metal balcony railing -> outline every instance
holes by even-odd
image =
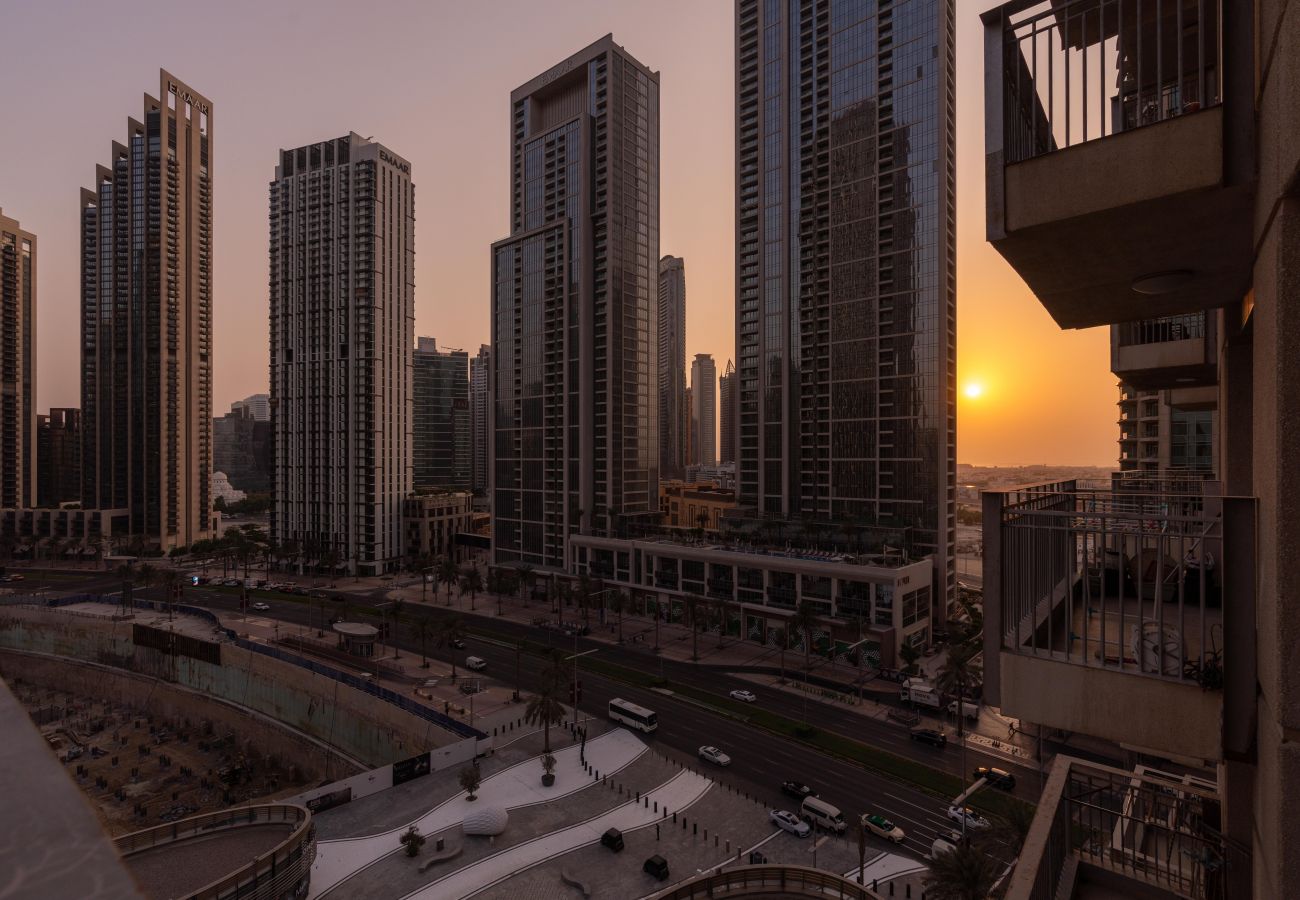
[[[1119,346],[1128,346],[1170,342],[1204,338],[1206,334],[1206,312],[1200,311],[1192,314],[1174,315],[1117,324]]]
[[[1129,772],[1062,755],[1056,758],[1006,893],[1007,900],[1055,900],[1064,884],[1072,882],[1075,888],[1090,881],[1089,867],[1109,873],[1112,890],[1115,876],[1162,890],[1190,900],[1222,900],[1228,896],[1230,866],[1250,866],[1247,852],[1232,848],[1220,833],[1222,803],[1215,784],[1193,776],[1180,776],[1141,767]]]
[[[983,15],[986,29],[986,66],[991,76],[999,68],[1003,81],[1004,145],[1008,164],[1198,111],[1221,103],[1220,34],[1221,0],[1014,0]]]
[[[1231,566],[1254,567],[1254,515],[1236,518],[1231,540],[1225,539],[1224,512],[1231,504],[1234,511],[1253,505],[1253,499],[1220,497],[1218,482],[1188,474],[1151,472],[1118,475],[1110,490],[1080,490],[1074,481],[1036,485],[996,494],[1000,520],[985,523],[985,529],[999,528],[997,553],[991,557],[986,544],[986,585],[996,577],[999,616],[1002,651],[1140,675],[1222,688],[1225,614],[1253,615],[1254,596],[1233,596],[1227,572]]]

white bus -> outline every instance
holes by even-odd
[[[614,698],[609,703],[609,719],[634,729],[649,733],[657,730],[657,716],[655,712],[620,698]]]

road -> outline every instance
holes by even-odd
[[[903,848],[918,855],[927,853],[936,835],[949,831],[944,801],[890,778],[689,701],[607,678],[580,668],[583,714],[603,718],[610,698],[622,697],[659,712],[660,729],[647,739],[662,751],[775,808],[791,808],[797,802],[780,794],[779,784],[786,779],[809,783],[826,800],[840,808],[851,823],[860,812],[881,813],[895,820],[908,833]],[[909,741],[906,729],[861,716],[811,698],[806,701],[809,722],[955,774],[960,771],[961,753],[953,744],[941,751]],[[566,655],[574,650],[573,638],[492,618],[487,604],[485,617],[467,617],[470,626],[491,636],[471,635],[457,658],[462,664],[466,653],[486,659],[489,673],[509,686],[514,680],[516,654],[509,640],[520,636],[536,642],[551,635]],[[714,692],[723,700],[733,687],[756,688],[753,683],[685,663],[663,660],[665,677]],[[272,608],[257,615],[297,625],[316,626],[321,618],[316,606],[260,594],[256,597]],[[579,638],[578,651],[596,649],[600,658],[657,675],[661,661],[657,657]],[[968,766],[997,765],[1017,774],[1017,795],[1034,800],[1037,774],[968,749]],[[224,611],[237,610],[239,598],[232,593],[190,586],[184,602]],[[773,690],[760,694],[761,707],[795,720],[801,717],[805,700]],[[714,744],[732,756],[733,764],[724,770],[696,759],[700,744]],[[545,662],[535,656],[520,654],[520,679],[525,686],[539,677]],[[404,612],[436,618],[448,614],[445,607],[407,603]],[[432,649],[429,656],[449,661],[451,651]],[[413,640],[398,640],[404,650],[419,652]],[[868,844],[881,850],[890,845],[871,836]],[[360,596],[350,600],[360,606]]]

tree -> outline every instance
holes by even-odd
[[[592,592],[592,586],[590,578],[584,573],[579,575],[576,592],[576,596],[583,618],[583,624],[589,627],[589,609]]]
[[[615,590],[611,596],[611,603],[613,610],[617,615],[618,643],[622,644],[624,642],[623,629],[623,617],[630,604],[630,597],[623,590]]]
[[[400,844],[405,848],[405,852],[408,857],[414,857],[419,854],[420,849],[426,841],[426,838],[419,833],[419,829],[412,824],[400,837]]]
[[[457,679],[456,660],[457,644],[463,642],[465,635],[463,619],[458,615],[450,615],[442,620],[439,625],[437,647],[451,650],[452,671],[451,675],[453,682]]]
[[[810,658],[813,642],[813,629],[821,623],[815,607],[810,601],[805,600],[800,603],[791,619],[791,624],[802,636],[805,654],[805,669],[810,669]]]
[[[436,573],[438,582],[443,585],[446,591],[446,606],[450,606],[452,588],[457,584],[459,577],[459,570],[454,561],[444,556],[439,559]]]
[[[968,645],[950,648],[948,655],[936,678],[936,686],[943,698],[956,695],[956,714],[959,744],[962,756],[961,777],[964,789],[969,772],[966,761],[966,743],[964,736],[965,711],[964,707],[965,699],[969,690],[981,678],[981,667],[976,657],[978,651]],[[965,835],[966,827],[963,818],[962,829]]]
[[[900,649],[899,654],[904,664],[903,671],[906,674],[915,674],[917,670],[917,663],[922,653],[909,643],[904,643]]]
[[[986,900],[991,894],[1000,874],[1001,865],[994,859],[979,849],[963,843],[946,852],[936,853],[931,860],[924,883],[926,900]]]
[[[699,661],[698,648],[698,641],[699,627],[698,618],[703,600],[695,595],[687,595],[684,600],[692,634],[692,661]]]
[[[427,643],[429,639],[433,634],[433,628],[427,617],[421,615],[414,618],[413,630],[420,647],[422,659],[421,668],[429,668],[426,650]]]
[[[138,568],[136,574],[136,580],[145,591],[157,583],[159,573],[157,569],[149,563],[143,563]]]
[[[124,614],[129,607],[132,601],[133,582],[135,574],[132,563],[128,561],[119,565],[114,573],[122,580],[121,597],[121,604]]]
[[[467,793],[467,801],[473,801],[476,799],[476,792],[480,786],[482,781],[480,771],[477,765],[470,765],[461,769],[459,773],[459,782],[461,786]]]
[[[564,609],[569,602],[572,596],[572,589],[567,582],[559,581],[552,581],[548,592],[553,598],[553,609],[557,614],[559,623],[562,625],[564,620]]]
[[[537,577],[536,573],[531,565],[527,563],[520,563],[516,568],[518,579],[517,583],[521,598],[527,604],[528,600],[528,596],[532,591],[536,583]]]
[[[530,698],[525,711],[524,719],[529,724],[542,726],[544,733],[544,754],[549,755],[551,751],[549,737],[550,727],[563,721],[565,710],[559,698],[559,687],[554,680],[543,679],[536,694]]]
[[[785,627],[777,628],[776,635],[780,649],[780,684],[786,684],[785,669],[785,655],[789,642],[789,629]]]
[[[483,589],[483,581],[481,572],[474,564],[465,569],[461,582],[461,591],[463,595],[467,590],[471,598],[471,610],[475,609],[474,604],[477,593]]]

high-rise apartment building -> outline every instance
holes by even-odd
[[[1126,382],[1119,385],[1119,468],[1121,472],[1150,473],[1182,472],[1187,473],[1216,473],[1217,390],[1213,388],[1194,390],[1139,390]],[[1179,399],[1189,393],[1194,399]]]
[[[694,465],[712,466],[717,462],[716,445],[717,426],[716,417],[717,395],[717,376],[715,363],[710,354],[696,354],[691,366],[691,404],[690,411],[695,442],[689,462]]]
[[[799,3],[789,0],[738,0],[736,7],[736,338],[739,385],[738,483],[740,505],[764,516],[887,528],[914,557],[931,555],[935,566],[935,620],[942,622],[955,588],[955,143],[954,0]]]
[[[258,393],[231,404],[231,410],[248,409],[251,416],[257,421],[266,422],[270,420],[270,398],[268,393]]]
[[[47,415],[38,415],[37,436],[37,460],[38,482],[36,505],[42,507],[57,507],[61,504],[79,502],[81,497],[80,472],[80,410],[73,408],[52,408]]]
[[[724,374],[719,378],[720,412],[719,443],[719,462],[725,464],[735,462],[736,433],[737,425],[737,378],[733,361],[729,359]]]
[[[472,476],[472,443],[468,353],[458,349],[439,350],[433,337],[419,337],[413,360],[413,409],[414,423],[413,446],[414,459],[413,482],[416,490],[436,487],[462,490],[469,488]]]
[[[414,340],[414,189],[409,162],[383,145],[354,134],[281,152],[270,194],[271,405],[274,412],[272,536],[279,545],[297,544],[305,566],[334,558],[344,570],[366,575],[393,570],[402,564],[402,503],[412,490],[412,356]]]
[[[1293,73],[1300,67],[1300,7],[1241,0],[1103,5],[1087,0],[1029,4],[1014,0],[984,11],[986,236],[1062,328],[1111,327],[1111,369],[1131,390],[1138,456],[1107,492],[1065,480],[983,493],[983,698],[1030,733],[1082,735],[1114,743],[1116,765],[1054,753],[1032,825],[1004,891],[1008,900],[1094,897],[1275,898],[1289,895],[1300,880],[1300,856],[1293,847],[1296,800],[1300,800],[1300,668],[1291,665],[1300,617],[1300,480],[1294,460],[1300,459],[1300,315],[1299,107]],[[1173,436],[1181,409],[1183,451],[1161,450],[1166,423]],[[1219,423],[1206,469],[1203,429],[1213,408]]]
[[[271,488],[272,446],[272,425],[270,421],[257,419],[254,408],[241,401],[235,401],[227,415],[213,419],[213,471],[223,473],[233,488],[247,492],[268,492]]]
[[[661,478],[680,478],[688,461],[685,452],[684,423],[690,412],[685,406],[685,359],[686,300],[684,262],[683,258],[666,255],[658,263],[658,404]]]
[[[511,236],[492,245],[492,460],[493,556],[497,563],[517,561],[553,570],[566,568],[566,539],[575,532],[612,532],[628,521],[657,516],[659,450],[656,276],[659,257],[659,77],[606,36],[511,92]]]
[[[471,489],[486,495],[490,482],[488,466],[489,450],[488,446],[490,403],[489,385],[491,350],[490,345],[480,345],[478,353],[470,359],[470,413],[471,445]]]
[[[162,70],[158,97],[145,96],[141,120],[129,119],[124,143],[113,142],[109,164],[97,167],[95,188],[81,191],[82,501],[85,509],[129,510],[128,531],[166,549],[213,537],[210,485],[213,354],[213,173],[214,108],[210,100]]]
[[[22,230],[17,220],[6,217],[0,208],[0,508],[30,507],[37,503],[37,436],[35,394],[36,366],[36,292],[37,239],[33,233]]]

